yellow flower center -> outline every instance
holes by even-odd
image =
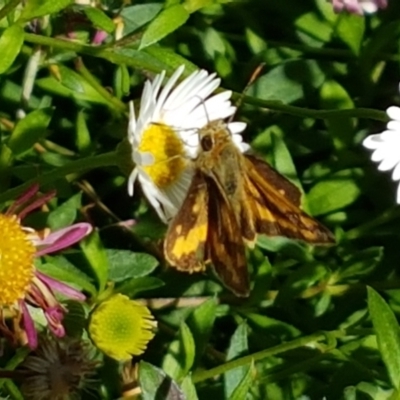
[[[34,275],[34,256],[36,249],[22,228],[16,217],[0,214],[0,306],[11,306],[18,300],[24,298],[27,290],[30,285]]]
[[[160,124],[151,124],[144,132],[138,150],[143,153],[150,153],[154,158],[154,162],[150,165],[142,166],[143,170],[147,173],[157,187],[163,189],[174,183],[179,177],[186,165],[184,147],[181,140],[173,129],[168,126]]]

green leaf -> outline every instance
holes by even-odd
[[[215,298],[211,298],[203,303],[198,307],[194,309],[187,319],[186,322],[192,333],[196,346],[196,359],[195,363],[198,364],[206,346],[208,342],[215,320],[216,316],[217,302]]]
[[[53,14],[61,10],[74,3],[74,0],[27,0],[26,4],[22,12],[20,19],[26,21],[24,20],[29,20],[50,14]]]
[[[253,362],[248,368],[247,366],[247,371],[245,375],[239,383],[229,398],[231,400],[242,400],[246,398],[250,390],[250,386],[252,385],[253,381],[253,376],[252,372],[253,366]]]
[[[359,55],[361,50],[361,46],[365,29],[365,18],[360,18],[360,16],[349,13],[341,13],[336,26],[336,33],[341,40],[350,48],[355,55]]]
[[[161,11],[162,7],[162,3],[150,3],[146,4],[139,4],[123,8],[121,15],[124,21],[124,35],[127,35],[132,32],[143,26],[154,19],[159,12]]]
[[[60,229],[71,225],[75,221],[77,213],[81,206],[81,193],[78,193],[69,199],[60,206],[53,211],[48,214],[47,220],[48,226],[53,230]]]
[[[91,139],[90,132],[87,126],[86,120],[86,116],[84,111],[79,111],[77,115],[76,124],[76,135],[75,144],[78,149],[81,153],[86,154],[90,150],[91,144]]]
[[[283,139],[282,138],[283,132],[278,133],[273,131],[271,133],[271,140],[273,159],[273,165],[277,171],[282,174],[298,187],[302,191],[301,183],[298,178],[297,172],[290,153]]]
[[[122,284],[115,289],[115,292],[121,293],[126,295],[132,299],[140,293],[159,288],[165,285],[163,281],[158,278],[145,276],[145,277],[134,278],[127,281]]]
[[[0,41],[0,74],[2,74],[8,70],[11,66],[20,52],[24,39],[24,30],[20,25],[14,24],[9,27],[5,30],[1,36]]]
[[[302,13],[296,20],[295,23],[296,28],[299,28],[299,31],[309,34],[314,40],[315,47],[317,47],[323,43],[327,42],[331,39],[332,31],[331,26],[325,23],[321,19],[317,13],[313,12]]]
[[[114,77],[114,88],[116,93],[116,97],[121,98],[126,95],[129,94],[131,84],[130,79],[129,71],[127,67],[124,65],[119,65],[116,69],[116,71]]]
[[[198,398],[195,386],[193,383],[190,375],[189,375],[184,378],[184,379],[181,384],[181,388],[185,396],[185,400],[198,400]]]
[[[179,387],[176,382],[171,379],[164,371],[145,361],[140,361],[139,366],[139,381],[141,389],[141,398],[144,400],[186,400],[184,394]]]
[[[119,282],[131,278],[136,278],[146,276],[155,270],[159,263],[157,259],[150,255],[145,253],[135,253],[127,250],[107,249],[106,252],[110,267],[109,274],[109,278],[115,282]]]
[[[231,338],[230,343],[227,354],[226,359],[228,361],[238,358],[247,354],[248,352],[248,336],[247,332],[248,328],[246,323],[242,322],[237,328]],[[248,369],[248,366],[242,366],[229,370],[224,374],[224,384],[225,398],[230,399],[232,394],[237,387],[239,382],[244,378]]]
[[[185,0],[183,3],[183,5],[188,12],[191,13],[192,13],[201,9],[208,6],[213,3],[213,0]]]
[[[311,214],[317,216],[341,209],[355,202],[360,195],[361,191],[358,181],[363,172],[358,169],[347,169],[334,174],[313,186],[308,194],[307,199],[308,204]]]
[[[99,235],[97,231],[93,231],[90,235],[80,242],[80,246],[92,270],[95,274],[97,280],[100,294],[104,290],[107,282],[109,266],[108,261],[107,254],[104,248]]]
[[[392,310],[380,295],[375,290],[368,286],[368,307],[377,339],[378,346],[392,383],[395,388],[399,390],[400,384],[400,329],[396,318]]]
[[[320,90],[321,107],[325,109],[350,109],[354,108],[354,103],[350,96],[342,85],[333,80],[327,80],[322,86]],[[325,120],[330,134],[332,136],[336,148],[339,149],[350,147],[353,141],[354,131],[352,119],[347,117],[332,117]]]
[[[186,10],[181,4],[175,4],[165,9],[151,22],[146,30],[143,35],[140,45],[139,50],[149,46],[159,41],[169,34],[176,30],[186,22],[190,15]]]
[[[325,78],[325,74],[317,62],[310,60],[294,60],[282,62],[260,78],[250,87],[249,94],[265,100],[278,100],[287,103],[291,103],[297,100],[304,98],[306,87],[318,88],[323,82]]]
[[[91,279],[83,272],[67,261],[67,260],[60,257],[52,257],[50,262],[40,265],[38,268],[41,272],[55,279],[70,285],[77,289],[81,289],[89,293],[93,296],[97,293],[95,286],[91,283]]]
[[[115,25],[111,18],[110,18],[102,11],[98,8],[92,7],[85,7],[84,10],[85,13],[88,18],[93,24],[96,28],[103,30],[110,34],[115,30]]]
[[[16,156],[28,150],[41,138],[47,133],[46,130],[51,120],[53,112],[51,108],[34,110],[17,123],[8,141],[8,146],[12,151],[15,156]]]
[[[167,371],[171,377],[177,380],[183,379],[188,373],[192,367],[195,359],[195,352],[196,354],[195,343],[192,334],[188,326],[185,322],[182,322],[178,333],[178,339],[171,342],[169,346],[168,351],[163,361],[163,369]]]
[[[181,344],[182,354],[181,362],[182,370],[180,376],[181,379],[188,374],[194,363],[196,352],[196,347],[194,339],[190,329],[187,324],[183,322],[180,327],[179,336],[179,340]]]
[[[345,262],[340,266],[337,273],[339,276],[341,281],[351,278],[352,280],[359,279],[368,275],[379,265],[383,258],[384,254],[384,247],[371,247],[366,249],[358,251],[354,254],[352,254],[345,258]]]
[[[95,89],[79,74],[61,64],[53,64],[51,69],[54,76],[40,79],[35,82],[39,87],[52,93],[69,98],[74,98],[79,101],[85,101],[103,104],[109,106],[109,104],[105,98],[99,94],[99,92]]]

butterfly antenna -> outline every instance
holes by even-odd
[[[238,110],[242,104],[246,93],[251,85],[254,83],[261,73],[264,67],[265,67],[265,63],[260,63],[253,72],[245,87],[241,93],[239,98],[235,106],[236,106],[236,110]],[[228,122],[231,123],[234,117],[234,114],[229,118]]]

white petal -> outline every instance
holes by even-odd
[[[387,127],[388,130],[395,131],[399,137],[399,143],[400,141],[400,121],[394,120],[388,122]]]
[[[395,167],[392,174],[392,179],[395,181],[400,180],[400,163],[398,163]]]
[[[378,167],[378,170],[383,171],[387,171],[393,169],[400,161],[400,152],[396,152],[388,153]]]
[[[128,182],[128,194],[131,196],[135,195],[134,194],[134,184],[137,178],[138,174],[138,169],[137,167],[133,169],[133,170],[129,177]]]
[[[247,126],[247,124],[243,122],[230,122],[228,125],[228,127],[232,134],[237,135],[235,134],[239,134],[245,130]]]
[[[136,128],[136,119],[135,114],[134,105],[133,101],[130,101],[129,104],[129,111],[130,109],[129,118],[128,133],[128,137],[130,142],[133,143],[133,140]]]
[[[169,79],[164,87],[161,92],[157,100],[156,108],[156,112],[162,114],[161,111],[164,106],[164,104],[170,94],[172,89],[182,73],[184,69],[184,65],[181,65],[173,74]]]
[[[400,121],[400,108],[396,106],[390,106],[386,111],[387,115],[392,119],[395,120]]]
[[[384,141],[382,135],[383,134],[373,134],[364,139],[362,145],[363,143],[363,146],[369,149],[377,149]]]
[[[397,196],[396,200],[397,204],[400,204],[400,186],[399,184],[397,191]]]
[[[384,147],[380,147],[373,152],[371,158],[372,161],[376,162],[380,162],[384,160],[388,155],[387,149],[386,146],[382,146]]]

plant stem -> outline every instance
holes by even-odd
[[[156,73],[160,72],[159,64],[159,60],[144,51],[139,51],[131,49],[106,48],[102,46],[89,46],[67,40],[52,38],[35,34],[25,33],[25,40],[28,42],[76,52],[77,53],[84,54],[105,59],[116,64],[124,64],[131,67],[148,70]],[[280,112],[299,117],[309,117],[317,119],[326,119],[339,117],[356,118],[363,118],[376,120],[386,122],[388,119],[385,112],[373,109],[362,108],[343,110],[317,110],[286,105],[279,101],[271,100],[264,100],[248,96],[244,96],[244,102],[274,111]],[[235,92],[234,97],[238,97],[241,95]]]
[[[100,167],[117,166],[118,158],[115,152],[110,152],[91,157],[89,157],[73,161],[65,165],[31,179],[16,187],[6,191],[0,195],[0,203],[14,199],[23,192],[35,183],[38,183],[42,185],[48,184],[68,175],[74,173],[86,171]]]
[[[232,369],[249,364],[253,361],[260,360],[269,357],[313,343],[326,339],[328,333],[319,332],[308,336],[304,337],[279,345],[230,361],[211,369],[199,371],[194,373],[192,379],[193,383],[198,383],[224,373]],[[338,330],[336,331],[330,331],[329,334],[337,337],[341,337],[345,335],[345,331]]]
[[[271,100],[264,100],[248,96],[245,96],[243,102],[249,104],[259,106],[273,111],[277,111],[304,118],[309,117],[317,119],[325,119],[341,117],[354,118],[363,118],[387,122],[388,118],[385,112],[379,110],[364,108],[359,108],[339,110],[318,110],[287,105],[279,101]],[[233,97],[239,97],[239,94],[235,93]]]

